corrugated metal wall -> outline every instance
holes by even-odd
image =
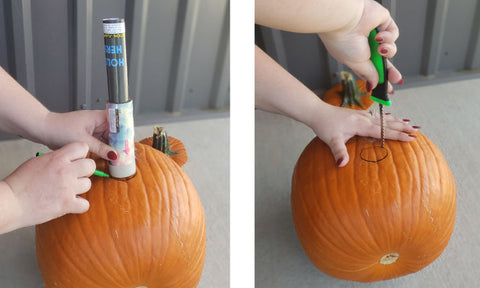
[[[0,65],[8,71],[26,88],[51,110],[59,112],[81,109],[104,109],[107,98],[107,88],[102,23],[104,17],[125,17],[127,28],[127,45],[130,95],[134,100],[136,119],[158,118],[159,114],[169,117],[182,117],[170,115],[194,115],[193,117],[209,117],[213,111],[228,111],[229,103],[229,0],[180,0],[176,1],[132,0],[0,0]]]
[[[480,1],[474,0],[383,0],[384,6],[388,8],[400,29],[400,36],[396,43],[398,47],[398,52],[392,61],[402,73],[405,80],[405,87],[424,85],[438,82],[475,77],[480,77]],[[324,89],[339,81],[338,73],[345,68],[330,56],[317,36],[312,34],[297,34],[256,26],[256,43],[283,66],[311,89]]]

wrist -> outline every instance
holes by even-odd
[[[323,102],[320,98],[316,97],[315,101],[312,102],[304,112],[299,121],[311,128],[314,129],[315,125],[320,121],[324,122],[320,119],[324,118],[329,108],[329,104]]]
[[[35,134],[36,140],[31,140],[33,141],[47,146],[51,146],[51,143],[54,142],[55,135],[56,134],[51,131],[58,133],[58,127],[56,127],[55,122],[56,115],[59,114],[54,112],[49,111],[43,116],[42,121],[36,135]]]
[[[21,222],[22,214],[23,212],[13,191],[10,185],[5,181],[0,181],[0,234],[1,234],[15,230],[24,226]]]

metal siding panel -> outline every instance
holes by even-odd
[[[212,91],[212,86],[215,69],[216,59],[220,53],[219,49],[222,36],[222,28],[225,17],[225,13],[228,13],[227,6],[228,1],[224,0],[209,0],[200,2],[197,25],[195,31],[192,54],[187,78],[187,91],[185,97],[184,109],[200,108],[201,109],[209,107],[209,102]]]
[[[444,40],[445,26],[448,9],[448,0],[429,0],[427,8],[427,21],[425,25],[425,35],[422,58],[421,74],[426,75],[432,75],[438,72],[440,61],[440,57]]]
[[[7,71],[9,70],[8,51],[8,37],[9,25],[5,7],[7,6],[5,0],[1,0],[3,1],[0,1],[0,20],[1,18],[0,25],[0,66],[6,70]]]
[[[477,0],[465,0],[463,1],[448,1],[448,9],[445,26],[445,41],[443,42],[442,49],[440,56],[439,71],[452,71],[464,69],[465,57],[467,53],[469,41],[469,36],[472,30],[472,26],[475,14]]]
[[[475,16],[473,21],[469,44],[467,54],[465,61],[465,69],[473,69],[480,68],[480,1],[477,1]]]
[[[72,37],[73,19],[72,9],[68,2],[60,0],[44,0],[42,1],[32,1],[32,14],[34,46],[34,54],[36,89],[36,97],[49,109],[56,112],[63,112],[70,111],[73,107],[73,72],[72,68],[73,60],[73,35]],[[52,11],[55,11],[53,18]]]
[[[15,68],[15,75],[18,82],[31,93],[35,95],[35,81],[34,58],[33,38],[32,23],[32,4],[30,0],[11,1],[12,24],[14,48]]]
[[[420,74],[422,61],[422,50],[424,38],[426,18],[427,10],[427,0],[417,1],[414,6],[407,1],[399,1],[396,7],[396,14],[395,19],[400,31],[400,35],[396,43],[398,51],[393,60],[395,65],[404,76],[409,75],[416,75]],[[408,14],[408,18],[404,16]]]
[[[74,85],[75,92],[74,109],[91,109],[92,105],[91,100],[92,51],[92,0],[77,0],[75,3],[75,13],[74,33],[75,41],[74,46],[75,50]]]
[[[199,5],[199,1],[192,0],[179,1],[175,30],[175,35],[173,43],[173,49],[170,66],[170,72],[171,76],[168,84],[166,109],[170,112],[178,112],[183,108],[187,86],[188,75],[193,48],[193,44],[198,15]]]
[[[287,32],[282,32],[284,39],[288,58],[287,59],[290,73],[302,81],[311,90],[330,86],[330,75],[329,66],[326,61],[328,56],[325,47],[316,34],[302,34]]]
[[[269,54],[275,61],[285,69],[288,70],[287,53],[285,49],[285,44],[283,38],[283,34],[281,30],[274,29],[265,27],[260,25],[260,29],[262,36],[262,41],[264,46],[265,52]]]
[[[212,91],[210,99],[209,108],[217,109],[226,107],[227,98],[229,98],[229,75],[230,65],[229,61],[230,57],[229,48],[229,34],[230,28],[229,5],[227,2],[227,7],[224,16],[222,34],[220,42],[219,51],[216,61],[216,66],[214,78],[212,84]]]
[[[168,85],[170,77],[170,68],[175,31],[175,26],[178,4],[173,1],[150,1],[148,11],[148,17],[146,23],[146,35],[144,47],[144,53],[141,84],[142,85],[141,100],[138,106],[138,113],[144,113],[164,111],[166,108]]]
[[[145,0],[143,1],[134,1],[133,12],[131,21],[130,46],[128,49],[128,69],[130,97],[135,102],[134,109],[136,115],[140,110],[142,97],[141,97],[143,89],[142,81],[143,73],[144,55],[146,36],[146,27],[150,0]]]

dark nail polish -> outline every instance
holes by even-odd
[[[112,151],[109,151],[107,155],[108,158],[113,161],[117,159],[117,155],[116,152]]]
[[[410,122],[410,119],[403,119],[404,122]]]
[[[412,126],[412,128],[416,129],[420,129],[422,127],[420,126]]]
[[[376,37],[375,40],[380,43],[381,42],[383,41],[383,38],[381,37]]]
[[[388,53],[388,49],[384,48],[383,48],[379,51],[383,54],[387,54]]]
[[[414,135],[408,135],[409,137],[416,138],[418,136]]]
[[[401,85],[405,84],[404,83],[404,79],[402,79],[396,84]]]
[[[391,115],[391,113],[389,112],[387,113],[384,114],[386,115]]]
[[[367,91],[371,91],[372,89],[372,85],[368,80],[366,83],[366,87]]]
[[[343,162],[343,158],[339,158],[336,163],[337,166],[341,166],[339,165]]]

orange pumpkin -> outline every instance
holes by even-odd
[[[90,209],[85,214],[69,214],[36,227],[36,243],[38,264],[46,287],[91,288],[118,287],[132,288],[139,287],[157,288],[174,287],[192,288],[198,285],[204,264],[206,245],[206,231],[204,211],[196,190],[185,172],[172,160],[163,153],[147,145],[135,143],[137,174],[133,178],[123,181],[93,176],[91,190],[83,195],[90,203]],[[108,165],[105,161],[94,156],[98,169],[106,171]]]
[[[366,91],[366,82],[361,80],[355,80],[352,74],[343,70],[341,73],[342,82],[338,84],[329,89],[323,96],[322,99],[325,102],[335,106],[344,107],[357,110],[367,110],[374,102],[370,99],[371,91]]]
[[[375,152],[379,145],[369,139],[356,136],[347,142],[350,160],[346,167],[338,168],[328,146],[316,137],[307,146],[299,158],[293,174],[291,200],[293,217],[297,234],[305,252],[313,264],[319,269],[330,276],[341,279],[364,282],[370,282],[389,279],[416,272],[425,267],[437,258],[447,246],[454,227],[456,208],[456,196],[454,179],[443,156],[437,147],[421,133],[417,133],[417,138],[412,142],[385,141],[387,156],[380,161],[374,157],[385,157]]]

